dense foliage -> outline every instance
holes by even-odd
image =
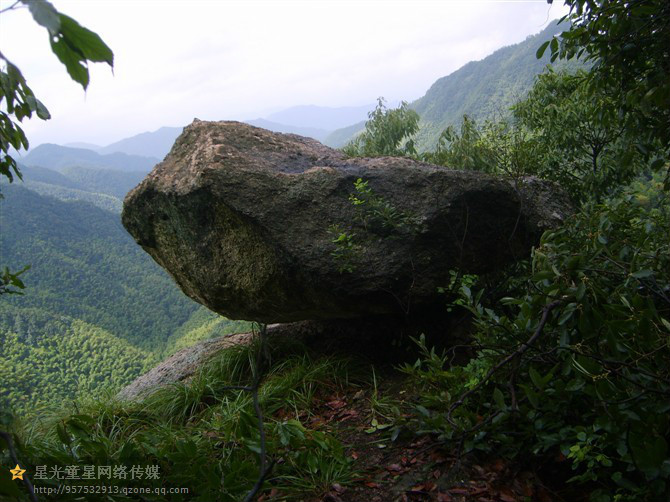
[[[490,277],[463,276],[456,270],[443,289],[452,294],[448,309],[467,313],[472,318],[474,357],[465,365],[450,365],[454,355],[441,355],[417,340],[425,356],[404,368],[422,391],[416,413],[404,426],[435,435],[464,452],[481,451],[533,464],[581,490],[592,501],[666,500],[670,494],[670,373],[666,362],[670,359],[670,196],[663,189],[661,169],[667,156],[667,103],[665,97],[667,47],[647,53],[636,49],[635,32],[654,39],[651,49],[666,43],[667,3],[631,2],[632,16],[626,19],[623,2],[577,3],[579,7],[571,18],[577,23],[561,42],[547,42],[538,52],[549,46],[557,59],[583,50],[596,64],[590,72],[549,71],[539,76],[529,95],[512,107],[512,116],[504,120],[488,120],[479,125],[466,115],[459,130],[451,126],[441,134],[436,151],[422,155],[423,159],[452,168],[479,170],[513,179],[530,174],[558,182],[574,199],[578,213],[562,228],[545,234],[529,261]],[[624,50],[618,43],[635,45]],[[663,83],[654,76],[664,74]]]
[[[0,245],[3,257],[11,266],[26,261],[32,264],[30,272],[31,282],[36,285],[31,294],[4,300],[9,305],[44,308],[88,322],[138,346],[149,348],[158,346],[197,309],[198,305],[184,297],[164,271],[151,260],[123,229],[117,215],[81,202],[63,202],[37,194],[24,188],[11,186],[6,188],[6,196],[2,204],[3,229]]]
[[[588,484],[592,500],[611,500],[610,495],[620,492],[621,500],[661,500],[670,490],[670,461],[668,457],[670,386],[668,335],[670,331],[670,201],[659,182],[644,181],[601,204],[589,203],[564,228],[545,234],[525,273],[512,279],[501,293],[491,295],[484,282],[460,284],[458,304],[469,311],[474,319],[477,356],[465,366],[456,366],[444,372],[446,359],[418,361],[411,371],[426,388],[423,405],[431,410],[422,427],[452,439],[464,438],[466,450],[477,449],[520,458],[531,455],[536,465],[549,464],[558,458],[572,466],[571,481]],[[437,372],[444,375],[441,379],[429,378]]]
[[[667,146],[670,142],[670,79],[670,52],[667,47],[670,36],[670,4],[664,0],[601,0],[597,2],[586,0],[566,0],[565,4],[570,6],[570,13],[562,19],[568,20],[571,26],[558,37],[538,48],[538,56],[550,46],[552,60],[566,60],[581,56],[594,64],[587,85],[594,94],[607,94],[616,98],[620,111],[628,115],[631,129],[635,129],[640,145],[647,147],[655,143]]]
[[[347,145],[342,150],[350,156],[361,156],[368,157],[377,155],[386,156],[393,156],[412,155],[416,154],[413,137],[418,130],[419,115],[413,110],[409,109],[407,102],[402,102],[398,108],[388,109],[383,98],[379,98],[377,107],[369,113],[369,119],[366,123],[365,130]]]
[[[156,354],[136,347],[125,340],[89,323],[40,308],[16,307],[1,304],[0,309],[0,344],[3,348],[0,358],[0,408],[6,412],[12,410],[39,417],[41,407],[49,407],[78,398],[101,394],[106,390],[113,390],[127,384],[158,361]]]
[[[103,62],[113,67],[113,53],[97,34],[80,25],[73,19],[59,12],[47,0],[19,0],[2,11],[5,13],[23,4],[30,12],[35,22],[47,30],[52,51],[63,64],[73,80],[81,84],[85,91],[89,83],[88,62]],[[9,154],[12,147],[15,151],[28,150],[29,142],[19,123],[34,115],[43,120],[48,120],[50,115],[46,107],[35,95],[27,83],[19,68],[6,58],[0,50],[0,120],[0,178],[7,178],[11,183],[16,175],[20,180],[22,176],[15,159]],[[18,294],[25,286],[19,277],[26,268],[14,273],[6,265],[0,279],[0,294]]]

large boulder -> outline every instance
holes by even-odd
[[[570,205],[565,195],[552,184],[529,177],[515,182],[481,173],[457,171],[404,158],[350,158],[311,139],[289,134],[280,134],[236,122],[207,122],[195,120],[177,140],[168,156],[126,197],[121,221],[138,243],[169,272],[188,296],[228,318],[275,322],[358,317],[364,315],[398,313],[436,303],[438,287],[447,285],[451,268],[474,273],[486,273],[527,255],[544,230],[560,225],[570,212]]]

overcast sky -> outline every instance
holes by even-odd
[[[184,126],[195,117],[205,120],[253,119],[293,105],[352,106],[373,103],[379,95],[392,101],[420,98],[435,80],[458,69],[468,61],[481,59],[500,47],[516,43],[541,30],[548,21],[567,13],[562,5],[549,6],[545,0],[523,1],[440,1],[346,0],[327,1],[129,0],[53,0],[54,7],[99,34],[116,54],[113,74],[107,65],[95,64],[91,69],[91,83],[87,92],[69,78],[64,68],[50,51],[46,30],[36,25],[25,8],[0,15],[0,50],[21,69],[37,97],[49,108],[53,118],[46,123],[35,119],[23,125],[33,148],[41,143],[88,142],[103,145],[164,126]],[[0,0],[1,8],[9,7],[15,0]]]

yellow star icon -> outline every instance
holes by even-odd
[[[19,480],[23,480],[23,475],[26,471],[25,469],[21,469],[18,463],[14,469],[9,469],[12,474],[12,480],[19,479]]]

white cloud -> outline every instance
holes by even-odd
[[[0,49],[21,68],[33,89],[51,110],[53,119],[45,123],[36,120],[24,125],[33,145],[46,142],[84,141],[105,144],[127,136],[166,125],[185,125],[197,116],[202,119],[255,118],[267,110],[302,104],[333,106],[358,105],[372,102],[382,94],[391,101],[418,99],[437,78],[444,76],[472,59],[481,59],[499,47],[521,41],[528,35],[540,31],[548,21],[565,13],[565,7],[547,5],[545,0],[531,2],[497,1],[284,1],[54,0],[55,7],[101,35],[115,53],[114,75],[102,64],[91,69],[91,84],[86,94],[68,78],[63,67],[50,52],[45,31],[36,26],[25,9],[0,15]],[[10,4],[9,0],[0,0],[2,8]]]

